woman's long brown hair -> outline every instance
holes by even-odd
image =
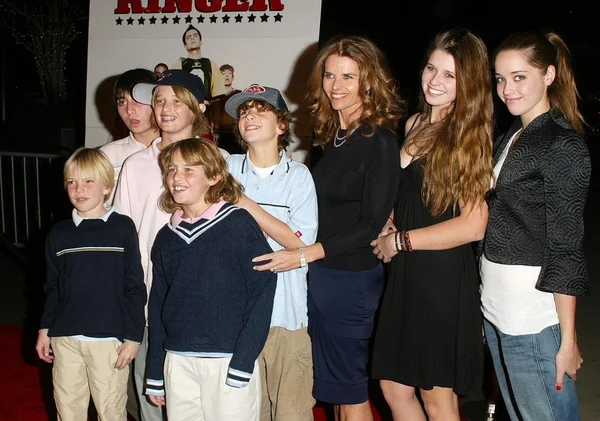
[[[426,102],[422,91],[420,95],[419,112],[423,124],[412,137],[411,155],[419,156],[426,155],[424,180],[422,191],[423,200],[432,215],[438,216],[451,207],[455,212],[460,202],[475,204],[482,203],[489,188],[492,175],[493,119],[492,78],[486,46],[483,41],[471,32],[463,29],[453,29],[441,33],[436,36],[425,54],[423,69],[434,50],[440,50],[451,55],[455,63],[456,87],[456,100],[445,110],[441,121],[430,125],[432,106]]]

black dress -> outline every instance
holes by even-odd
[[[451,249],[438,251],[424,251],[402,252],[392,259],[380,311],[375,338],[372,367],[372,378],[391,380],[402,384],[429,390],[436,386],[453,388],[455,393],[462,396],[482,384],[483,362],[482,319],[480,314],[479,279],[472,244],[468,244]],[[400,184],[395,213],[395,221],[399,230],[409,230],[425,227],[450,219],[452,215],[452,208],[435,218],[429,213],[422,200],[421,191],[426,157],[421,157],[400,170]]]

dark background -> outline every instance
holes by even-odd
[[[590,123],[598,127],[600,80],[598,73],[600,58],[599,6],[593,1],[494,1],[452,0],[429,1],[425,0],[398,1],[388,0],[322,0],[320,43],[337,34],[364,35],[375,41],[386,54],[393,72],[399,82],[401,94],[408,102],[411,112],[416,105],[422,56],[431,38],[440,30],[458,26],[470,29],[482,37],[491,53],[500,41],[511,32],[521,30],[552,29],[564,38],[573,55],[576,77],[582,99],[581,107]],[[9,30],[0,28],[0,72],[4,75],[0,93],[4,100],[0,107],[3,122],[0,128],[0,149],[36,152],[53,152],[61,146],[57,136],[61,128],[69,127],[75,129],[75,144],[84,145],[87,50],[87,18],[77,22],[79,34],[68,51],[66,64],[68,101],[63,107],[47,106],[39,101],[39,83],[32,54],[15,43]],[[86,17],[90,0],[69,0],[73,7],[81,7]],[[499,121],[504,118],[505,106],[497,107]]]

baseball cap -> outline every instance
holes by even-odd
[[[260,100],[265,101],[278,109],[287,111],[288,109],[287,105],[282,96],[279,90],[257,84],[252,84],[243,91],[233,95],[228,99],[225,105],[225,111],[236,120],[238,118],[237,111],[240,105],[251,100]]]
[[[206,98],[203,81],[199,77],[184,70],[178,69],[169,69],[161,74],[155,83],[139,83],[134,86],[132,92],[132,97],[139,103],[151,105],[152,103],[152,96],[154,89],[158,86],[178,86],[183,87],[190,91],[201,105]]]

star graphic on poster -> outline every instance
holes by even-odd
[[[168,22],[168,18],[167,16],[163,16],[161,19],[161,23],[163,24],[167,24]]]
[[[185,17],[185,23],[191,24],[189,23],[191,23],[193,18],[189,15]]]
[[[133,25],[134,19],[130,17],[125,21],[127,21],[127,25]]]
[[[226,15],[222,17],[223,23],[229,23],[230,17],[227,15]]]
[[[140,25],[144,25],[145,21],[146,20],[142,17],[141,16],[138,20],[138,24]]]
[[[217,21],[217,17],[213,15],[213,16],[210,17],[210,23],[213,24],[211,23],[216,23]]]
[[[173,23],[178,24],[179,24],[180,18],[179,16],[175,16],[173,19]]]
[[[203,18],[205,17],[201,15],[197,17],[197,22],[200,23],[204,23],[205,18]]]
[[[151,25],[152,25],[156,24],[157,18],[153,16],[150,19],[149,17],[149,21]]]
[[[250,14],[252,15],[248,16],[248,21],[251,22],[255,22],[256,16],[254,14]]]
[[[275,18],[275,22],[281,22],[283,16],[281,14],[277,13],[274,18]]]
[[[261,22],[266,22],[268,21],[268,17],[269,17],[266,13],[264,14],[259,18],[261,18]]]
[[[123,19],[119,17],[119,19],[118,17],[115,21],[117,26],[118,25],[122,25]]]
[[[236,23],[238,23],[242,22],[242,17],[239,13],[236,17],[235,15],[235,19]]]

